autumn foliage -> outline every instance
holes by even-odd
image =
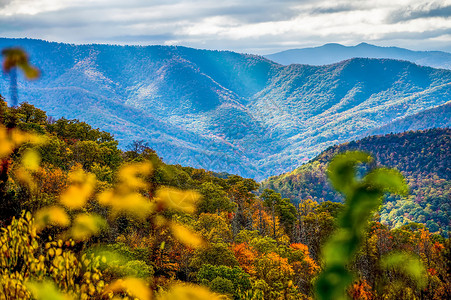
[[[3,228],[0,238],[0,299],[109,299],[269,299],[312,299],[318,296],[314,288],[332,262],[337,262],[330,247],[330,238],[340,236],[344,227],[353,231],[353,226],[340,219],[343,214],[355,215],[347,206],[334,202],[317,203],[311,199],[303,199],[297,206],[270,189],[258,195],[258,182],[233,175],[222,176],[205,170],[166,164],[146,145],[124,152],[110,135],[79,121],[62,119],[47,121],[45,112],[25,103],[15,109],[2,106],[0,130],[0,157],[2,164],[0,183],[0,224]],[[447,299],[451,295],[449,275],[449,239],[433,234],[423,225],[412,223],[393,229],[379,222],[377,206],[357,223],[362,227],[355,232],[358,242],[340,270],[349,275],[349,284],[339,290],[346,297],[354,299]],[[374,171],[368,186],[349,177],[351,185],[341,191],[354,196],[353,188],[370,193],[387,182]]]

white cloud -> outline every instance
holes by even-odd
[[[217,3],[209,0],[159,0],[155,1],[135,0],[122,1],[116,0],[0,0],[0,36],[13,37],[29,37],[76,43],[98,42],[102,43],[171,44],[232,50],[246,52],[268,53],[288,48],[319,45],[329,42],[356,44],[363,41],[377,44],[402,46],[420,49],[451,49],[450,27],[451,17],[451,0],[434,1],[414,0],[361,0],[357,1],[347,0],[288,0],[276,1],[268,0],[240,1],[236,0]]]

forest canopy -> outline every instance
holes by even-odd
[[[399,174],[371,164],[368,154],[341,156],[342,163],[326,164],[334,187],[348,198],[346,204],[328,201],[320,202],[305,198],[295,204],[270,188],[258,194],[259,184],[253,180],[229,174],[219,174],[200,169],[165,164],[149,144],[138,142],[124,152],[111,135],[78,120],[52,119],[43,111],[27,103],[11,108],[1,101],[0,144],[1,167],[0,172],[0,224],[3,229],[0,235],[0,299],[22,298],[59,299],[66,297],[85,299],[113,298],[166,299],[223,299],[333,299],[321,292],[338,289],[339,296],[355,299],[445,299],[450,297],[449,266],[450,256],[449,239],[433,234],[423,224],[409,223],[393,229],[382,223],[377,211],[386,187],[405,193],[405,187]],[[326,275],[336,272],[338,267],[348,280],[345,284],[333,284],[334,288],[324,288],[331,279]],[[347,168],[349,159],[356,165],[367,161],[366,178],[355,177],[354,168]],[[371,206],[355,210],[356,197],[374,199]],[[337,251],[352,244],[354,249],[349,252]],[[351,244],[339,236],[354,237]]]

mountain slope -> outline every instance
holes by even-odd
[[[377,58],[394,59],[410,61],[420,65],[441,68],[451,69],[451,53],[439,51],[416,51],[395,47],[381,47],[365,43],[362,43],[355,46],[344,46],[340,44],[328,44],[318,47],[296,49],[292,49],[264,56],[271,60],[284,65],[295,64],[324,65],[336,63],[345,60],[358,57],[369,58]]]
[[[365,136],[370,135],[375,135],[408,131],[413,130],[423,130],[431,128],[447,128],[451,127],[451,102],[447,102],[449,103],[425,110],[410,116],[395,120],[381,127],[372,130],[364,134]]]
[[[301,65],[282,66],[259,56],[220,51],[200,50],[182,47],[150,46],[73,45],[26,39],[0,39],[0,48],[17,45],[23,47],[30,55],[31,62],[42,70],[42,79],[31,82],[19,80],[19,100],[29,102],[56,117],[77,118],[103,130],[113,133],[123,147],[135,140],[146,140],[169,163],[177,163],[261,179],[288,171],[310,159],[329,146],[354,139],[371,130],[399,119],[451,101],[451,71],[418,66],[405,61],[366,59],[352,59],[332,65],[318,67]],[[0,92],[8,99],[8,77],[4,74],[0,81]]]
[[[268,188],[272,189],[295,202],[310,198],[320,202],[325,201],[341,201],[342,197],[331,187],[326,177],[325,171],[328,163],[333,156],[339,153],[350,150],[361,150],[371,153],[376,163],[384,166],[396,168],[402,172],[406,178],[411,189],[409,197],[405,199],[390,197],[381,212],[382,220],[393,226],[405,224],[410,221],[414,221],[427,224],[431,231],[436,231],[440,228],[449,228],[449,215],[451,211],[451,207],[449,203],[451,187],[451,129],[432,129],[421,131],[412,131],[381,136],[371,136],[360,140],[342,144],[328,148],[313,160],[291,172],[270,178],[262,183],[261,190]]]

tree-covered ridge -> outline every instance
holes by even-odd
[[[399,119],[380,127],[372,130],[366,133],[365,135],[376,135],[392,133],[398,133],[407,131],[422,130],[433,128],[447,128],[451,127],[451,102],[448,103],[416,113],[416,114]]]
[[[371,136],[358,141],[354,141],[329,148],[310,162],[289,173],[272,177],[262,183],[262,188],[268,188],[273,189],[296,203],[304,199],[310,198],[316,201],[342,201],[341,196],[330,186],[325,173],[328,161],[336,154],[350,150],[362,150],[371,153],[375,158],[377,164],[396,168],[404,174],[411,190],[408,199],[391,198],[381,211],[382,221],[392,226],[399,226],[410,221],[419,222],[427,225],[434,232],[441,232],[445,234],[449,227],[449,216],[451,209],[449,202],[450,197],[451,179],[450,141],[451,131],[448,127],[444,129],[432,129],[421,131],[412,131],[396,134],[389,134],[382,136]]]
[[[26,83],[18,76],[19,98],[45,110],[56,118],[78,119],[115,135],[122,149],[134,140],[145,140],[169,163],[208,169],[217,172],[226,172],[261,180],[269,176],[283,173],[313,158],[329,146],[358,138],[374,128],[448,102],[450,98],[451,71],[420,66],[404,61],[360,58],[347,60],[333,65],[323,66],[292,65],[282,66],[259,56],[222,51],[213,51],[170,46],[73,45],[28,39],[0,39],[0,47],[21,46],[29,53],[31,63],[42,69],[41,80]],[[7,93],[9,83],[6,76],[0,79],[0,89],[6,98],[11,99]]]
[[[211,294],[206,288],[231,299],[311,299],[315,297],[313,286],[324,266],[320,249],[338,226],[337,219],[343,210],[343,204],[330,202],[317,203],[308,199],[295,205],[274,191],[267,190],[257,197],[258,182],[234,175],[214,173],[200,169],[165,164],[144,141],[134,141],[125,152],[117,148],[117,143],[111,135],[78,120],[48,119],[45,112],[25,103],[16,108],[1,106],[0,157],[2,162],[0,224],[4,229],[0,235],[0,299],[28,298],[31,293],[37,300],[60,291],[80,299],[93,299],[129,296],[150,300],[148,290],[152,291],[157,299],[191,299],[193,293],[200,299],[219,299],[218,294]],[[365,225],[369,230],[361,236],[363,248],[356,252],[347,270],[357,275],[345,292],[353,299],[441,299],[450,295],[447,265],[449,261],[449,241],[431,233],[421,224],[411,224],[392,230],[374,219]],[[391,251],[407,251],[419,257],[425,271],[418,274],[421,286],[394,265],[381,264]],[[27,142],[26,134],[41,134],[39,143]],[[189,195],[201,195],[195,207]],[[36,164],[33,150],[41,154],[41,162]],[[67,221],[72,226],[66,231]],[[5,159],[7,151],[13,152]]]

